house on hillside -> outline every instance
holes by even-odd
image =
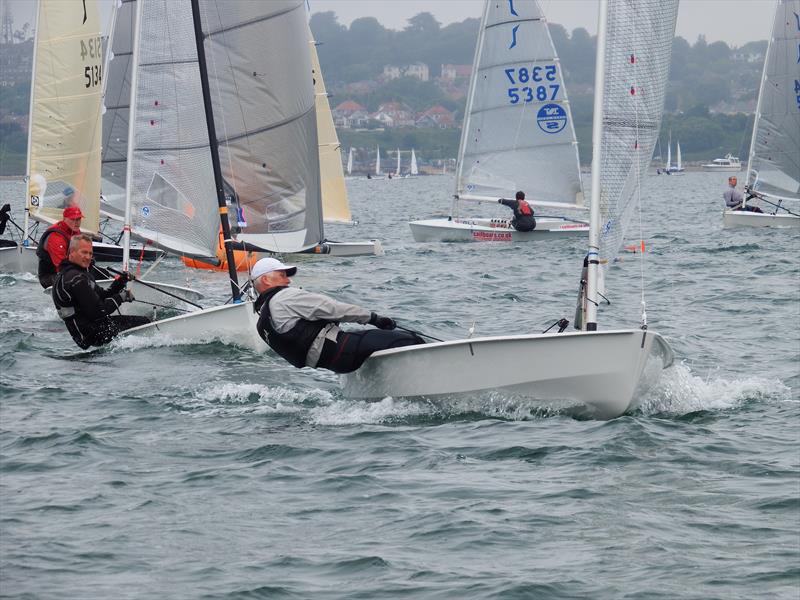
[[[421,128],[438,128],[445,129],[455,127],[455,117],[453,113],[440,105],[436,105],[417,115],[415,126]]]
[[[369,119],[369,114],[366,108],[354,101],[350,100],[346,100],[338,105],[332,110],[332,114],[335,126],[341,128],[353,128],[364,127]]]
[[[383,80],[388,81],[404,77],[412,77],[424,81],[429,81],[429,69],[427,65],[419,62],[404,66],[385,65],[383,69]]]
[[[441,67],[441,73],[440,80],[445,81],[453,82],[457,79],[469,79],[471,75],[472,67],[471,65],[464,65],[442,64]]]
[[[376,111],[368,117],[381,123],[386,127],[390,128],[397,127],[413,127],[415,124],[415,116],[412,110],[406,105],[400,102],[387,102],[381,104]]]

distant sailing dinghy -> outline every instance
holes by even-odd
[[[726,209],[723,214],[723,227],[769,227],[800,228],[800,61],[800,0],[779,0],[776,5],[772,34],[767,50],[748,160],[746,189],[744,205],[758,199],[764,213]]]
[[[649,165],[660,124],[678,6],[678,0],[602,0],[600,4],[594,111],[592,185],[587,277],[581,277],[580,331],[461,339],[380,351],[369,357],[358,371],[341,376],[344,394],[354,398],[475,396],[498,393],[505,397],[522,397],[540,407],[564,408],[573,413],[594,418],[613,418],[629,410],[674,358],[667,340],[647,327],[642,299],[641,327],[598,332],[597,318],[599,269],[607,267],[617,254],[640,199],[639,185]],[[495,21],[510,18],[511,3],[491,3],[496,6]],[[506,67],[499,65],[484,73],[488,81],[496,81]]]
[[[499,198],[513,198],[518,190],[525,191],[527,202],[536,208],[554,209],[558,213],[584,211],[578,148],[561,68],[544,16],[536,0],[519,0],[500,2],[487,0],[479,32],[459,151],[454,200],[449,218],[412,221],[410,225],[415,241],[526,241],[587,234],[589,224],[582,220],[536,214],[536,228],[528,233],[513,230],[509,210],[502,206],[503,218],[468,218],[460,216],[460,204],[466,201],[497,202]]]
[[[354,224],[350,210],[342,165],[341,146],[335,129],[327,93],[322,74],[315,42],[309,27],[310,51],[313,74],[318,137],[322,211],[324,223],[335,223]],[[359,256],[384,254],[379,240],[348,242],[334,241],[325,239],[311,252],[336,256]],[[348,169],[352,171],[352,148],[348,160]]]

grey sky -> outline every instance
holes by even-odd
[[[735,46],[740,46],[746,42],[765,39],[769,36],[773,14],[774,0],[681,0],[676,33],[693,44],[699,34],[704,34],[709,42],[721,40]],[[406,25],[407,19],[421,12],[431,12],[443,25],[469,17],[479,17],[483,6],[483,0],[308,0],[312,13],[333,10],[337,15],[340,23],[348,25],[355,19],[364,16],[375,16],[386,28],[401,29]],[[596,28],[597,10],[597,0],[539,0],[549,21],[565,26],[568,31],[582,26],[593,34]],[[0,7],[7,3],[13,10],[17,27],[32,19],[35,0],[0,0]],[[104,15],[108,13],[111,0],[101,0],[105,6]]]

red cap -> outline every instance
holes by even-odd
[[[80,219],[84,217],[79,207],[75,206],[71,206],[64,209],[63,214],[63,218],[76,219]]]

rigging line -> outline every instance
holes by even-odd
[[[635,130],[636,185],[637,207],[639,226],[639,238],[641,245],[644,239],[643,230],[642,205],[641,192],[641,178],[642,170],[641,165],[643,157],[639,140],[639,102],[642,94],[639,88],[639,59],[638,49],[640,46],[638,21],[639,15],[637,11],[634,12],[633,61],[634,108]],[[645,273],[644,252],[641,252],[639,257],[640,275],[641,315],[642,324],[646,326],[644,271]]]

